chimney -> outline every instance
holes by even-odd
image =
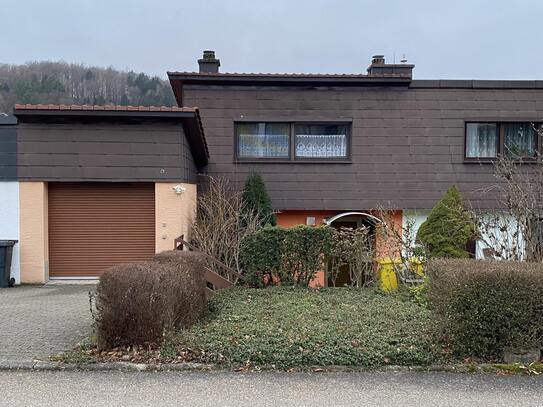
[[[403,59],[401,64],[386,64],[384,55],[373,55],[371,65],[367,68],[368,76],[377,77],[397,77],[412,78],[412,72],[415,65],[404,63],[408,60]]]
[[[215,51],[209,50],[203,50],[203,58],[198,60],[199,68],[199,73],[219,73],[220,60],[215,58]]]

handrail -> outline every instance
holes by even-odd
[[[219,260],[210,255],[199,250],[196,247],[184,240],[184,234],[174,240],[174,250],[182,250],[185,245],[189,250],[194,251],[200,253],[203,257],[221,267],[225,270],[231,275],[236,277],[241,280],[243,280],[244,276],[235,270],[223,263]]]

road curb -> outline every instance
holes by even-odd
[[[198,371],[211,370],[213,366],[204,364],[192,363],[166,364],[142,364],[127,362],[110,362],[82,364],[68,364],[60,362],[48,361],[34,361],[30,362],[24,361],[0,361],[0,371],[93,371],[119,371],[132,372],[155,371]]]
[[[0,371],[86,371],[105,372],[109,371],[134,372],[167,372],[182,371],[186,372],[221,371],[249,372],[254,370],[233,370],[209,364],[187,362],[177,363],[151,364],[127,362],[108,362],[77,364],[72,364],[55,361],[39,361],[0,361]],[[495,373],[501,370],[494,365],[490,364],[458,364],[452,365],[410,366],[384,366],[372,369],[343,366],[329,366],[325,368],[305,368],[295,372],[316,373],[346,373],[367,372],[396,373],[419,372],[472,373]],[[268,372],[279,372],[274,368],[261,367],[253,371]]]

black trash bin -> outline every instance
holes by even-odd
[[[13,247],[18,240],[0,240],[0,287],[11,287],[15,284],[15,279],[11,277],[11,264]]]

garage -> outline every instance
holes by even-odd
[[[155,254],[155,188],[153,183],[97,183],[78,182],[74,183],[48,183],[48,220],[49,274],[51,278],[75,278],[98,277],[110,266],[122,263],[148,260]]]

